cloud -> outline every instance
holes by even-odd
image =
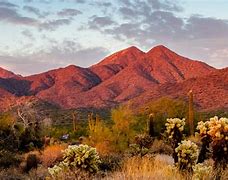
[[[73,0],[77,3],[82,3],[80,4],[86,3],[86,0]]]
[[[25,17],[21,15],[16,11],[18,10],[2,7],[0,7],[0,21],[3,21],[8,23],[22,25],[35,26],[39,23],[38,22],[36,19],[28,17]]]
[[[206,17],[198,15],[192,15],[188,17],[184,17],[177,13],[183,12],[183,8],[179,5],[177,1],[165,0],[147,0],[143,1],[137,0],[125,0],[123,1],[119,0],[119,3],[116,7],[117,11],[113,11],[114,16],[111,20],[109,15],[100,16],[94,15],[88,21],[88,28],[101,32],[104,35],[108,35],[122,42],[127,42],[130,44],[135,44],[145,49],[149,49],[153,46],[160,44],[164,44],[175,51],[179,53],[194,59],[200,59],[212,65],[217,67],[228,66],[227,53],[224,53],[224,47],[228,47],[228,20],[211,17]],[[114,7],[106,7],[110,9]]]
[[[79,44],[73,41],[66,40],[61,43],[56,45],[56,41],[49,49],[30,54],[24,55],[19,55],[9,56],[11,55],[0,56],[1,66],[9,70],[19,74],[20,73],[23,75],[28,75],[43,72],[55,68],[63,67],[68,65],[73,64],[78,66],[87,67],[91,65],[91,63],[96,63],[109,53],[109,51],[102,47],[98,47],[84,48]]]
[[[35,14],[36,15],[41,18],[45,17],[50,14],[47,12],[43,12],[41,13],[39,9],[31,6],[24,6],[23,9],[28,12],[31,13]]]
[[[88,23],[90,29],[98,29],[112,25],[115,23],[111,18],[106,16],[102,17],[94,15],[95,16],[90,17],[90,19]]]
[[[64,18],[51,20],[41,21],[37,19],[29,17],[21,16],[23,15],[19,14],[17,9],[12,8],[0,7],[0,21],[8,23],[15,25],[19,25],[32,26],[37,28],[40,30],[44,30],[53,31],[57,29],[57,28],[61,26],[68,25],[72,22],[72,19],[68,18]],[[24,6],[24,10],[31,12],[41,17],[43,17],[47,15],[49,13],[41,13],[38,9],[31,6]]]
[[[13,8],[19,7],[15,4],[3,1],[0,2],[0,7],[4,7]]]
[[[25,3],[29,3],[33,2],[33,0],[24,0]]]
[[[69,25],[71,23],[71,19],[59,19],[55,20],[49,20],[45,22],[40,24],[39,29],[42,30],[46,30],[53,31],[57,29],[59,27],[65,25]]]
[[[28,30],[24,30],[21,32],[22,34],[23,35],[29,39],[34,41],[35,39],[35,38],[32,33],[32,32]]]
[[[68,8],[67,9],[63,9],[60,11],[56,13],[60,16],[64,16],[62,17],[67,16],[76,16],[80,14],[82,14],[82,12],[76,9],[72,9]]]
[[[112,3],[110,2],[101,2],[99,1],[94,3],[98,6],[109,7],[113,6],[112,5]]]

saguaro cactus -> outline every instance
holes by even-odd
[[[95,128],[95,121],[93,119],[93,113],[89,113],[91,114],[88,114],[88,120],[89,130],[90,132],[94,132]]]
[[[190,131],[190,135],[193,135],[194,133],[194,115],[193,100],[193,92],[191,89],[188,94],[189,98],[189,102],[188,115],[188,123]]]
[[[73,127],[73,131],[76,131],[77,129],[77,112],[73,112],[72,115]]]
[[[95,120],[93,117],[93,113],[92,113],[88,115],[88,120],[89,128],[90,132],[96,133],[98,129],[99,128],[100,128],[101,119],[100,119],[99,115],[96,114]]]
[[[147,124],[148,134],[152,137],[155,135],[154,130],[154,114],[152,113],[149,114],[149,119]]]

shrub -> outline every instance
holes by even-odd
[[[164,97],[147,104],[145,107],[147,114],[147,118],[149,114],[147,113],[153,113],[154,115],[154,125],[155,135],[159,136],[161,132],[164,132],[164,126],[166,122],[166,119],[170,117],[175,117],[182,118],[187,117],[188,107],[185,101],[181,100],[182,99],[176,100],[166,97]]]
[[[7,150],[0,150],[0,167],[7,168],[11,166],[17,166],[20,162],[21,161],[19,157],[14,153]]]
[[[107,156],[102,156],[101,159],[101,163],[99,165],[99,169],[102,171],[107,172],[105,171],[110,171],[112,172],[117,170],[121,168],[122,167],[122,163],[123,157],[119,155],[105,155]]]
[[[112,138],[113,146],[115,147],[115,151],[118,152],[122,152],[129,146],[130,142],[134,137],[135,136],[135,132],[133,128],[136,122],[135,121],[132,110],[127,106],[121,106],[117,108],[112,110],[111,113],[111,117],[114,123],[114,124],[112,127]]]
[[[192,168],[196,163],[198,155],[198,146],[194,143],[189,140],[183,140],[175,150],[178,156],[178,160],[177,167],[181,170],[185,170],[192,171]]]
[[[55,163],[61,161],[63,157],[63,152],[62,152],[66,147],[63,145],[49,145],[51,146],[47,146],[43,151],[40,159],[43,166],[44,165],[45,167],[49,167],[54,166]]]
[[[54,176],[62,171],[66,170],[67,169],[80,168],[78,169],[84,170],[90,173],[96,173],[98,170],[98,166],[101,161],[96,151],[96,149],[91,147],[87,145],[82,145],[76,146],[78,145],[74,145],[72,146],[68,146],[67,150],[66,148],[63,155],[63,161],[60,162],[59,165],[55,165],[53,168],[49,168],[49,173],[53,176]]]
[[[136,136],[135,137],[135,144],[131,144],[130,147],[130,151],[131,155],[135,156],[136,155],[144,156],[145,155],[149,152],[149,148],[150,148],[153,142],[153,138],[149,135],[145,134],[140,134]]]
[[[152,153],[163,154],[172,155],[173,151],[171,146],[167,144],[162,140],[155,139],[151,147],[151,151]]]
[[[38,165],[39,160],[38,159],[36,154],[29,154],[27,157],[26,161],[26,165],[24,170],[25,172],[29,172],[31,169],[35,168],[36,169]]]

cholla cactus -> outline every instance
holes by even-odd
[[[183,137],[183,133],[185,124],[185,119],[174,118],[172,119],[167,119],[167,123],[165,124],[166,128],[166,134],[167,134],[169,139],[171,142],[171,143],[173,150],[173,154],[174,162],[177,163],[178,161],[178,157],[176,151],[175,153],[175,149],[179,146],[178,145],[181,141]]]
[[[61,172],[63,171],[63,166],[62,168],[61,164],[57,165],[53,166],[55,167],[49,168],[48,169],[49,174],[53,177],[57,175]]]
[[[213,170],[212,166],[200,163],[199,163],[194,166],[193,167],[193,175],[192,180],[200,180],[209,179],[212,173],[212,168]]]
[[[213,141],[219,141],[224,140],[228,141],[228,119],[226,118],[220,118],[219,120],[217,116],[213,117],[215,118],[210,118],[209,125],[209,129],[208,133],[211,137]]]
[[[203,122],[204,121],[200,121],[200,123],[199,121],[196,129],[200,132],[198,133],[201,138],[202,145],[200,151],[198,159],[198,162],[196,163],[203,163],[206,158],[207,158],[207,154],[210,152],[209,149],[210,144],[211,140],[211,138],[209,134],[208,135],[209,127],[209,121]]]
[[[203,122],[204,121],[200,121],[200,123],[199,121],[196,129],[199,130],[199,135],[202,137],[206,135],[208,135],[209,127],[209,121]]]
[[[215,162],[215,168],[221,165],[224,170],[228,163],[228,118],[223,118],[217,119],[219,118],[215,116],[214,118],[210,118],[209,125],[209,129],[208,133],[210,136],[212,140],[213,158]]]
[[[60,164],[48,169],[50,174],[53,176],[58,175],[58,173],[66,169],[70,169],[77,168],[88,171],[91,173],[94,173],[98,171],[98,164],[100,163],[100,159],[96,151],[96,149],[91,147],[87,145],[72,145],[74,146],[70,146],[65,150],[64,151],[63,159],[64,159]]]
[[[196,163],[198,155],[198,146],[194,143],[189,140],[183,140],[175,150],[178,156],[178,161],[177,165],[180,170],[185,170],[192,171],[192,168]]]
[[[178,118],[169,118],[171,119],[167,119],[167,123],[165,124],[166,128],[166,132],[169,136],[170,140],[171,139],[174,137],[175,131],[175,130],[181,132],[184,130],[185,123],[185,119],[182,119],[182,120]]]

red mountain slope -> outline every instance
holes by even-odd
[[[16,75],[12,72],[6,70],[0,67],[0,78],[14,78],[18,75]]]
[[[71,65],[67,67],[54,70],[39,74],[26,77],[21,77],[13,78],[13,81],[6,78],[1,87],[1,80],[0,83],[0,87],[6,91],[21,96],[25,95],[30,96],[35,96],[39,98],[59,105],[65,108],[96,107],[94,108],[111,107],[128,101],[134,99],[136,105],[139,104],[137,97],[145,99],[145,102],[163,95],[170,95],[175,96],[180,95],[169,91],[169,87],[173,91],[180,92],[170,85],[177,84],[176,86],[181,89],[182,85],[185,86],[186,90],[191,87],[189,78],[202,79],[201,77],[217,71],[217,70],[199,61],[190,60],[175,53],[163,46],[158,46],[145,53],[135,47],[131,47],[116,53],[104,59],[99,63],[88,68],[83,68]],[[205,103],[201,103],[203,108],[209,108]],[[202,98],[207,98],[202,95]],[[217,82],[215,81],[215,87]],[[225,91],[221,91],[223,94]]]
[[[223,108],[228,108],[228,68],[224,68],[226,69],[218,70],[206,76],[188,79],[188,80],[178,83],[170,83],[162,84],[151,90],[144,93],[138,97],[132,100],[134,107],[138,107],[146,104],[153,100],[157,99],[164,96],[168,96],[174,98],[179,98],[183,97],[186,98],[189,90],[193,90],[195,104],[200,108],[206,110],[213,110]]]

